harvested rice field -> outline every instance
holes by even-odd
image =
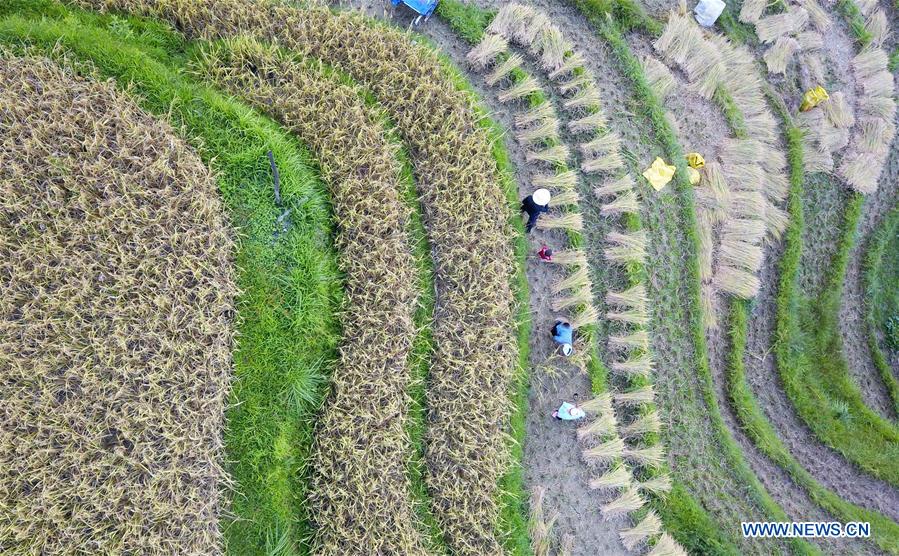
[[[375,0],[14,0],[0,4],[0,502],[0,554],[405,555],[899,555],[899,152],[896,87],[899,64],[899,4],[892,0],[738,0],[704,22],[705,4],[652,0],[430,0],[421,4]],[[786,524],[771,534],[751,534],[757,523]]]

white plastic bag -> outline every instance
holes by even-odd
[[[722,0],[699,0],[699,2],[694,10],[696,20],[701,26],[708,27],[712,26],[724,10],[725,4]]]

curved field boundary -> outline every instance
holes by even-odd
[[[339,305],[341,283],[330,233],[331,225],[327,191],[310,170],[309,156],[272,123],[245,107],[186,80],[162,62],[170,50],[182,46],[174,35],[152,22],[81,13],[43,2],[35,2],[39,13],[52,13],[66,20],[9,18],[0,22],[0,41],[15,43],[22,40],[49,52],[58,45],[81,59],[91,60],[101,73],[138,93],[141,104],[151,111],[165,115],[195,138],[199,154],[216,170],[218,183],[232,220],[242,234],[236,257],[238,269],[238,345],[234,358],[236,376],[226,416],[225,448],[234,492],[223,527],[228,553],[247,554],[294,547],[294,541],[309,534],[304,504],[315,413],[323,398],[327,372],[335,357],[339,331],[334,315]],[[272,150],[280,172],[282,207],[274,205],[271,174],[265,152]],[[278,217],[287,209],[304,216],[293,218],[289,230],[281,232]],[[299,344],[296,330],[316,331]]]
[[[315,527],[314,549],[326,554],[371,553],[425,554],[426,550],[415,515],[406,465],[412,454],[406,430],[411,373],[408,363],[414,335],[415,269],[408,238],[409,211],[401,199],[401,167],[380,116],[366,106],[360,90],[344,84],[319,68],[309,67],[255,41],[239,39],[201,52],[197,72],[204,78],[275,117],[317,152],[324,177],[333,191],[341,265],[345,275],[346,302],[341,312],[344,331],[340,362],[331,380],[332,391],[317,425],[309,510]]]
[[[626,2],[607,4],[590,0],[574,0],[574,5],[584,13],[600,34],[612,47],[635,86],[639,98],[644,101],[646,118],[655,130],[668,158],[679,166],[673,182],[682,199],[680,210],[684,221],[687,225],[686,233],[691,252],[686,271],[688,275],[690,335],[696,350],[696,362],[701,393],[707,407],[713,430],[723,450],[723,454],[750,493],[750,499],[772,519],[781,519],[785,514],[765,490],[744,459],[739,447],[723,422],[714,392],[701,316],[697,253],[698,246],[692,194],[683,166],[684,156],[665,117],[661,103],[648,85],[640,63],[633,55],[622,35],[623,29],[641,29],[654,36],[661,32],[661,25],[649,18],[637,7],[631,6]],[[690,496],[684,499],[683,505],[675,510],[670,507],[661,515],[679,541],[689,548],[693,548],[696,538],[713,539],[700,549],[706,552],[725,553],[738,550],[733,544],[729,545],[709,516],[704,514],[698,502]],[[797,553],[815,553],[815,549],[807,543],[793,539],[789,543]],[[609,20],[606,13],[619,13],[618,18]],[[690,537],[683,534],[687,531],[695,531]],[[681,520],[679,525],[674,525],[674,520]]]
[[[872,523],[872,540],[881,548],[893,554],[899,554],[899,525],[882,514],[862,508],[847,502],[815,480],[790,453],[780,440],[759,406],[745,378],[744,367],[748,311],[747,302],[733,301],[729,322],[729,332],[732,348],[728,360],[728,393],[744,430],[764,453],[787,471],[794,481],[807,491],[812,500],[827,511],[845,521],[864,521]],[[791,126],[786,130],[791,168],[791,188],[788,200],[788,210],[791,215],[791,223],[785,234],[786,249],[781,262],[782,272],[798,266],[799,252],[794,246],[800,244],[803,220],[800,190],[804,181],[803,172],[801,131]]]
[[[434,325],[434,352],[428,386],[427,477],[436,517],[451,549],[461,552],[495,552],[500,549],[496,529],[499,513],[498,482],[511,463],[507,447],[510,413],[509,399],[519,353],[514,339],[513,298],[510,286],[514,269],[506,198],[498,183],[498,173],[487,134],[473,116],[473,100],[449,79],[436,56],[398,31],[378,26],[356,14],[336,14],[318,9],[303,10],[262,2],[202,0],[188,5],[172,1],[83,1],[88,6],[144,13],[170,20],[190,37],[223,38],[243,31],[328,63],[370,89],[392,118],[413,159],[435,262],[437,297]],[[478,249],[468,248],[472,237],[478,237]]]
[[[0,310],[5,316],[0,327],[4,375],[1,391],[5,415],[0,433],[0,501],[0,550],[16,553],[60,553],[75,547],[100,553],[213,553],[221,549],[222,537],[218,524],[227,477],[222,466],[224,406],[230,383],[234,287],[231,233],[210,171],[167,123],[154,118],[111,83],[81,78],[46,58],[18,57],[0,49],[0,98],[4,107],[0,122],[5,132],[0,147],[3,230],[1,245],[3,283]]]
[[[865,315],[868,343],[874,363],[888,389],[897,414],[899,414],[899,381],[895,375],[880,342],[880,330],[887,317],[882,310],[884,304],[882,298],[885,286],[882,269],[886,249],[899,230],[899,209],[894,208],[884,219],[872,234],[865,257],[863,282],[867,299]]]

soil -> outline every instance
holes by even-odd
[[[767,516],[751,502],[745,487],[732,478],[708,418],[698,378],[694,374],[693,347],[687,332],[687,317],[680,301],[685,296],[682,255],[683,235],[664,229],[665,220],[679,217],[664,201],[666,195],[645,191],[643,220],[651,239],[648,289],[655,312],[651,333],[658,366],[655,375],[657,401],[668,428],[664,438],[675,479],[685,485],[722,527],[737,529],[741,520],[763,520]],[[625,553],[616,536],[624,522],[603,522],[599,514],[600,496],[586,489],[586,481],[595,474],[582,463],[573,428],[549,417],[560,401],[589,396],[589,379],[575,369],[546,365],[553,346],[548,334],[553,319],[548,288],[561,275],[558,269],[531,258],[527,266],[534,330],[531,340],[531,385],[524,450],[525,481],[529,489],[539,485],[546,486],[546,510],[561,512],[555,531],[575,538],[576,554],[606,554]],[[793,410],[774,367],[770,346],[780,246],[770,249],[761,275],[763,286],[751,312],[746,362],[747,377],[761,407],[790,451],[818,480],[844,498],[898,519],[899,497],[895,489],[858,471],[836,453],[817,442]],[[645,126],[640,124],[628,80],[621,75],[609,50],[579,12],[565,4],[541,0],[530,3],[544,10],[586,57],[588,67],[597,76],[612,128],[622,136],[634,176],[658,154]],[[725,392],[724,359],[727,347],[721,329],[708,337],[717,398],[724,420],[760,481],[792,520],[831,520],[781,468],[761,453],[740,429]],[[694,130],[683,145],[689,149],[712,152],[727,128],[718,110],[709,111],[709,102],[691,93],[669,101],[682,130]],[[586,249],[592,265],[598,310],[605,290],[621,288],[622,276],[602,262],[602,240],[611,223],[598,215],[598,202],[589,193],[593,183],[581,182],[581,209],[585,222]],[[423,33],[464,70],[468,47],[437,17],[415,30]],[[486,89],[482,76],[464,71],[495,119],[509,130],[516,108],[497,102],[497,89]],[[393,11],[377,0],[354,0],[342,3],[405,27],[412,21],[405,9]],[[509,133],[505,143],[516,166],[521,197],[530,193],[533,170],[524,160],[524,152]],[[822,206],[820,221],[806,229],[824,230],[840,194],[812,189],[808,203]],[[835,540],[820,545],[830,553],[878,554],[871,543]],[[741,547],[746,554],[770,554],[787,552],[785,544],[777,541],[742,541]],[[535,230],[530,239],[534,251],[543,243],[557,248],[568,244],[562,234]],[[833,73],[840,76],[853,52],[845,50],[845,35],[835,30],[826,43],[843,52]],[[805,258],[803,268],[818,268],[829,257],[825,248]],[[636,53],[652,51],[646,39],[636,35],[627,37]],[[800,89],[789,76],[777,85],[779,90]],[[600,320],[600,346],[604,345],[609,326]],[[872,209],[871,221],[864,225],[868,231],[883,211]],[[673,4],[668,0],[659,4],[657,13],[665,13]],[[892,177],[896,181],[896,155],[891,158]],[[834,244],[818,237],[812,245]],[[814,290],[810,271],[804,285]],[[693,120],[699,117],[709,125],[704,129]],[[574,137],[562,137],[573,149]],[[530,71],[533,76],[544,79],[542,72]]]

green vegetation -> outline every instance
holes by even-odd
[[[843,521],[867,521],[872,523],[872,537],[874,542],[883,549],[895,554],[899,549],[899,526],[885,516],[848,503],[816,481],[792,455],[780,440],[760,408],[746,380],[744,364],[749,306],[745,301],[735,300],[731,305],[729,328],[731,348],[728,358],[728,393],[742,428],[758,448],[778,465],[787,471],[796,483],[806,490],[813,501]],[[802,159],[802,142],[799,129],[791,126],[787,128],[788,158],[791,170],[788,209],[791,217],[790,224],[784,235],[785,251],[781,263],[781,273],[797,272],[800,256],[800,249],[804,224],[801,195],[804,179]]]
[[[895,464],[899,451],[899,430],[866,406],[856,386],[852,383],[843,354],[838,322],[841,293],[849,253],[855,242],[856,225],[861,212],[863,196],[853,192],[848,201],[837,250],[827,272],[827,276],[821,292],[807,297],[802,295],[796,283],[801,242],[788,242],[783,262],[777,304],[775,357],[786,391],[798,413],[820,439],[867,472],[894,485],[899,485],[899,468]],[[822,408],[846,408],[850,411],[847,415],[835,410],[822,412]]]
[[[846,19],[852,33],[862,47],[866,47],[872,40],[872,34],[866,29],[865,18],[856,4],[853,0],[838,0],[837,7]]]
[[[697,257],[698,243],[692,188],[686,175],[684,154],[665,116],[664,108],[647,83],[640,63],[630,50],[622,35],[622,31],[614,20],[599,18],[599,33],[611,46],[618,58],[623,71],[632,81],[645,118],[649,121],[667,158],[678,167],[674,180],[674,185],[679,196],[679,207],[689,258],[684,269],[689,298],[688,318],[692,342],[695,349],[695,363],[702,394],[715,435],[731,470],[748,489],[754,502],[772,519],[783,514],[783,510],[771,498],[747,464],[738,445],[723,422],[714,392],[705,335],[701,320],[699,270]],[[724,533],[718,529],[707,530],[713,522],[710,518],[698,519],[690,510],[701,506],[694,501],[683,505],[684,513],[678,516],[672,515],[665,510],[678,508],[663,508],[661,514],[666,525],[673,527],[672,534],[688,549],[701,550],[694,545],[697,539],[720,539]],[[795,552],[808,554],[816,552],[808,543],[794,539],[789,542]],[[732,544],[721,549],[721,553],[739,550]],[[668,221],[664,225],[678,227],[677,223]],[[597,22],[597,17],[590,17],[592,21]]]
[[[164,65],[164,54],[184,43],[159,24],[80,12],[53,5],[54,11],[66,20],[31,20],[13,16],[0,22],[0,36],[7,44],[22,40],[49,51],[57,42],[78,59],[91,61],[103,76],[115,78],[121,87],[131,86],[145,109],[168,116],[176,127],[183,126],[203,158],[216,170],[219,186],[233,222],[242,235],[236,262],[241,271],[238,282],[242,293],[238,301],[239,344],[234,356],[235,374],[225,438],[228,468],[238,493],[230,510],[237,518],[224,524],[229,553],[253,554],[265,547],[272,550],[307,535],[302,500],[305,494],[304,469],[312,446],[314,415],[320,404],[340,333],[333,315],[340,301],[340,280],[330,236],[330,212],[324,187],[315,176],[307,152],[270,122],[243,106],[182,78],[176,58]],[[272,150],[280,173],[282,207],[274,204],[271,174],[266,151]],[[285,232],[277,218],[289,208],[289,228]]]
[[[632,30],[642,30],[653,36],[659,36],[662,32],[664,25],[657,20],[650,17],[639,3],[633,0],[571,0],[574,5],[581,11],[594,26],[601,27],[612,20],[622,34]]]
[[[886,347],[894,351],[899,351],[899,282],[896,278],[899,274],[899,209],[894,208],[882,221],[872,235],[865,255],[863,277],[866,296],[866,308],[865,317],[869,347],[875,365],[888,389],[896,411],[899,414],[899,384],[878,339],[878,331],[883,334]]]

